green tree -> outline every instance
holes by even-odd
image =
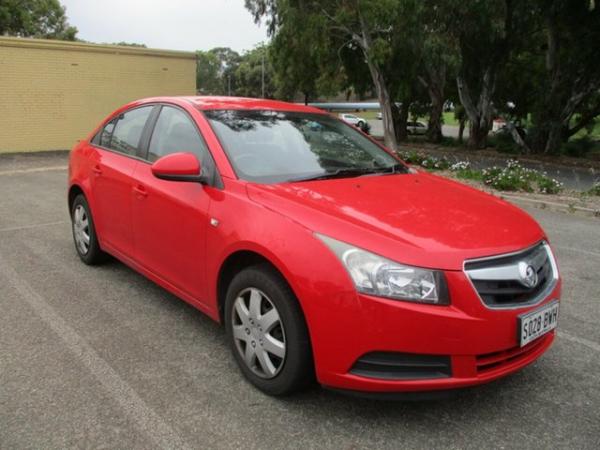
[[[215,54],[210,51],[197,51],[197,77],[196,86],[198,92],[204,95],[223,95],[223,83],[221,77],[221,63]]]
[[[429,114],[428,141],[436,143],[441,142],[443,138],[442,129],[444,105],[448,96],[448,85],[452,85],[455,79],[458,61],[457,49],[448,33],[441,33],[439,28],[436,5],[424,2],[419,11],[419,25],[415,30],[420,48],[420,62],[418,80],[426,91],[429,98]]]
[[[409,36],[415,19],[413,13],[419,1],[415,0],[331,0],[321,1],[299,0],[246,0],[246,5],[258,20],[266,16],[271,34],[277,34],[283,28],[289,27],[298,29],[310,24],[311,33],[307,35],[305,46],[317,45],[328,48],[330,52],[339,52],[345,47],[358,50],[362,54],[361,63],[366,65],[383,113],[383,127],[385,144],[392,149],[397,149],[398,135],[398,123],[402,118],[395,106],[394,91],[398,91],[391,84],[392,80],[411,80],[405,74],[405,65],[411,64],[409,60],[400,60],[401,51],[396,51],[396,45],[405,45],[406,40],[399,38]],[[352,72],[352,67],[345,67],[347,73]],[[393,72],[391,61],[395,60]]]
[[[67,20],[65,7],[62,6],[58,0],[2,0],[0,3],[0,35],[6,35],[67,40],[74,41],[78,32],[77,28],[70,26]]]
[[[270,56],[271,56],[274,71],[277,96],[290,100],[294,98],[297,93],[301,93],[306,105],[312,97],[316,97],[318,90],[318,82],[321,73],[319,63],[323,47],[316,45],[306,45],[311,39],[310,33],[314,27],[308,24],[304,27],[282,27],[272,40]],[[291,11],[289,15],[300,14],[299,10],[295,9]],[[295,17],[292,21],[298,21],[302,18]],[[304,19],[312,21],[313,16]]]
[[[235,95],[237,90],[236,71],[241,61],[241,57],[238,53],[231,49],[226,47],[218,47],[207,51],[197,51],[197,89],[200,93],[210,95]]]
[[[494,99],[496,92],[499,73],[509,60],[512,51],[532,23],[533,12],[529,1],[502,0],[435,0],[432,4],[436,12],[435,22],[438,33],[453,40],[459,55],[458,69],[456,79],[459,97],[469,120],[470,130],[468,145],[473,148],[482,148],[486,146],[487,136],[491,127],[495,111]]]
[[[274,98],[276,90],[274,80],[274,72],[269,55],[269,47],[265,45],[261,45],[244,54],[241,62],[237,68],[235,74],[237,81],[237,95],[248,97],[265,98]]]
[[[597,48],[600,41],[600,10],[594,3],[587,0],[536,0],[537,12],[543,25],[541,52],[537,59],[537,66],[542,74],[532,91],[534,96],[532,111],[533,135],[530,141],[531,150],[538,153],[556,153],[564,142],[594,121],[600,114],[600,60]]]

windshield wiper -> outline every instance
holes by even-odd
[[[406,173],[406,167],[401,164],[396,164],[389,167],[374,168],[376,167],[362,168],[341,168],[334,171],[303,177],[291,179],[287,182],[295,182],[310,181],[343,178],[356,177],[373,174],[385,174]]]

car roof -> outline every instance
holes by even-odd
[[[297,112],[327,114],[325,111],[312,107],[300,104],[266,99],[220,96],[181,96],[177,97],[161,97],[149,98],[141,100],[137,103],[164,102],[171,102],[178,103],[185,102],[191,104],[201,110],[270,110],[292,112]]]

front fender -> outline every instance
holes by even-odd
[[[337,257],[308,229],[294,221],[249,199],[241,183],[225,180],[226,189],[212,199],[209,212],[210,218],[218,220],[218,225],[209,227],[207,234],[207,255],[208,305],[213,317],[219,319],[217,287],[220,269],[229,256],[239,251],[250,251],[261,255],[280,271],[297,297],[305,317],[311,339],[315,360],[325,359],[332,350],[327,348],[327,334],[333,332],[330,324],[338,318],[334,327],[352,327],[354,323],[344,323],[350,315],[342,312],[358,308],[358,299],[353,283]]]

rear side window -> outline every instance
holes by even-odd
[[[163,156],[178,152],[190,152],[195,154],[204,167],[208,167],[212,162],[207,148],[197,129],[187,114],[176,108],[167,106],[163,106],[153,132],[149,147],[148,159],[151,163]]]
[[[145,106],[128,111],[120,115],[112,132],[109,142],[103,142],[104,132],[101,137],[101,145],[119,152],[130,155],[135,156],[139,148],[140,140],[146,123],[154,106]],[[105,132],[110,124],[110,123],[105,128]]]

